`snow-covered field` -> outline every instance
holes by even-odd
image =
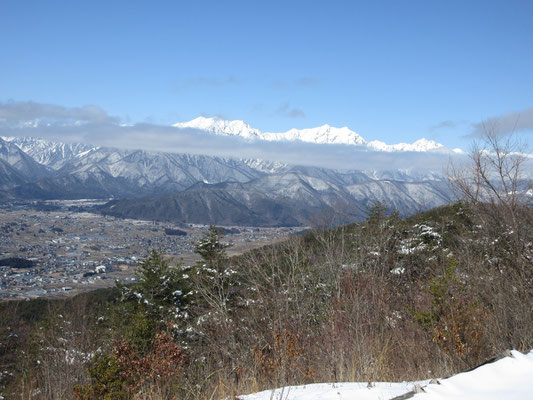
[[[281,388],[238,397],[242,400],[379,400],[391,399],[413,391],[416,385],[424,390],[409,397],[418,400],[463,399],[476,400],[496,400],[533,399],[533,350],[526,354],[516,351],[511,351],[512,356],[503,358],[495,362],[483,365],[471,371],[462,373],[430,383],[429,381],[394,383],[325,383]]]

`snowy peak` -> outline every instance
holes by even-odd
[[[427,151],[440,149],[444,147],[443,145],[434,141],[423,138],[418,140],[411,144],[401,143],[393,146],[397,147],[399,150],[408,151]]]
[[[31,157],[14,144],[0,137],[0,162],[3,161],[12,167],[24,176],[31,178],[39,178],[48,175],[48,168],[38,163]]]
[[[39,163],[50,167],[54,169],[59,169],[70,160],[94,148],[93,146],[85,144],[75,143],[70,144],[55,142],[50,142],[39,138],[23,137],[3,137],[4,140],[15,145],[32,158]]]
[[[366,144],[366,141],[359,135],[346,127],[338,128],[326,124],[319,127],[299,130],[297,129],[292,129],[283,133],[266,133],[265,135],[271,140],[297,140],[307,142],[325,144],[339,144],[362,145]]]
[[[434,151],[445,150],[445,147],[441,144],[434,141],[423,138],[418,140],[411,144],[407,143],[401,143],[390,145],[380,141],[372,141],[367,144],[369,148],[374,150],[391,152],[400,151],[425,152],[430,151]]]
[[[285,141],[296,141],[321,144],[341,144],[361,146],[369,150],[375,151],[396,152],[425,152],[432,151],[451,152],[446,147],[441,144],[434,141],[423,138],[418,140],[413,143],[400,143],[390,145],[377,140],[368,142],[358,134],[347,127],[338,128],[325,124],[319,127],[303,129],[291,129],[285,132],[263,132],[257,129],[253,128],[242,120],[234,120],[230,121],[221,119],[217,117],[209,118],[203,117],[199,117],[187,122],[177,123],[172,126],[182,128],[192,128],[220,135],[238,136],[248,140]],[[452,152],[459,152],[457,148]]]
[[[181,123],[177,123],[172,126],[182,128],[190,128],[197,129],[221,135],[226,135],[239,136],[250,139],[251,138],[256,138],[261,135],[260,131],[251,127],[251,126],[240,120],[227,121],[216,117],[211,118],[199,117],[190,121]]]

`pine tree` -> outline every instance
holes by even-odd
[[[187,315],[187,311],[193,299],[193,292],[187,269],[181,265],[174,267],[170,265],[170,260],[165,258],[161,251],[157,250],[152,250],[149,256],[140,262],[138,270],[135,273],[137,279],[137,283],[131,286],[120,285],[124,301],[136,301],[146,314],[150,317],[154,317],[161,321],[184,319]]]
[[[221,242],[222,236],[222,230],[214,226],[210,226],[204,237],[195,244],[195,252],[201,256],[202,260],[198,261],[196,265],[196,280],[198,291],[205,303],[204,305],[218,313],[227,314],[229,307],[229,301],[238,285],[235,268],[229,265],[226,250],[231,245]]]
[[[212,269],[218,271],[222,268],[227,258],[226,249],[230,247],[230,245],[221,242],[222,234],[223,230],[211,225],[206,233],[204,233],[204,237],[199,240],[195,245],[195,253],[199,254],[202,258],[201,267]]]

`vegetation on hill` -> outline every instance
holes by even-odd
[[[6,395],[21,390],[40,394],[35,398],[123,399],[132,398],[217,398],[280,385],[325,381],[386,381],[445,376],[473,366],[507,348],[528,349],[533,346],[533,323],[530,311],[533,298],[531,260],[517,249],[510,230],[487,229],[473,205],[458,203],[404,219],[385,213],[386,208],[378,204],[370,210],[366,222],[315,231],[228,260],[220,232],[213,227],[195,247],[203,260],[191,267],[176,265],[155,250],[139,265],[137,282],[131,286],[82,295],[66,300],[42,300],[2,303],[2,366],[15,374],[1,377]],[[530,249],[531,225],[523,228],[522,245]]]
[[[136,284],[79,296],[66,300],[2,303],[1,368],[15,375],[1,375],[4,396],[49,399],[219,399],[276,386],[331,381],[394,381],[446,376],[469,368],[506,349],[530,350],[533,346],[533,273],[532,262],[533,224],[530,207],[512,196],[489,201],[488,194],[482,198],[470,199],[403,219],[379,203],[371,207],[364,222],[312,230],[300,236],[229,259],[221,232],[213,226],[195,246],[202,259],[189,268],[154,251],[138,267]]]

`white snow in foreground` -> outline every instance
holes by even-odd
[[[423,388],[424,392],[415,394],[412,398],[416,400],[437,400],[444,399],[495,400],[533,399],[533,350],[526,354],[516,351],[512,351],[512,357],[506,357],[495,362],[481,366],[471,371],[458,374],[446,379],[438,380],[439,384],[430,384],[429,381],[394,383],[374,383],[370,386],[366,383],[324,383],[280,388],[237,397],[242,400],[375,400],[391,399],[414,390],[415,383]]]
[[[417,394],[412,398],[418,400],[432,400],[447,399],[492,400],[533,399],[533,350],[526,354],[512,350],[512,357],[507,357],[493,363],[484,365],[472,371],[458,374],[440,381],[441,385],[427,385],[424,389],[426,393]]]
[[[313,384],[302,386],[295,386],[275,389],[238,397],[241,400],[340,400],[382,400],[389,399],[403,394],[412,390],[414,383],[405,382],[401,383],[372,383],[372,387],[368,388],[368,383],[325,383]],[[424,385],[428,382],[424,381],[419,383]]]

